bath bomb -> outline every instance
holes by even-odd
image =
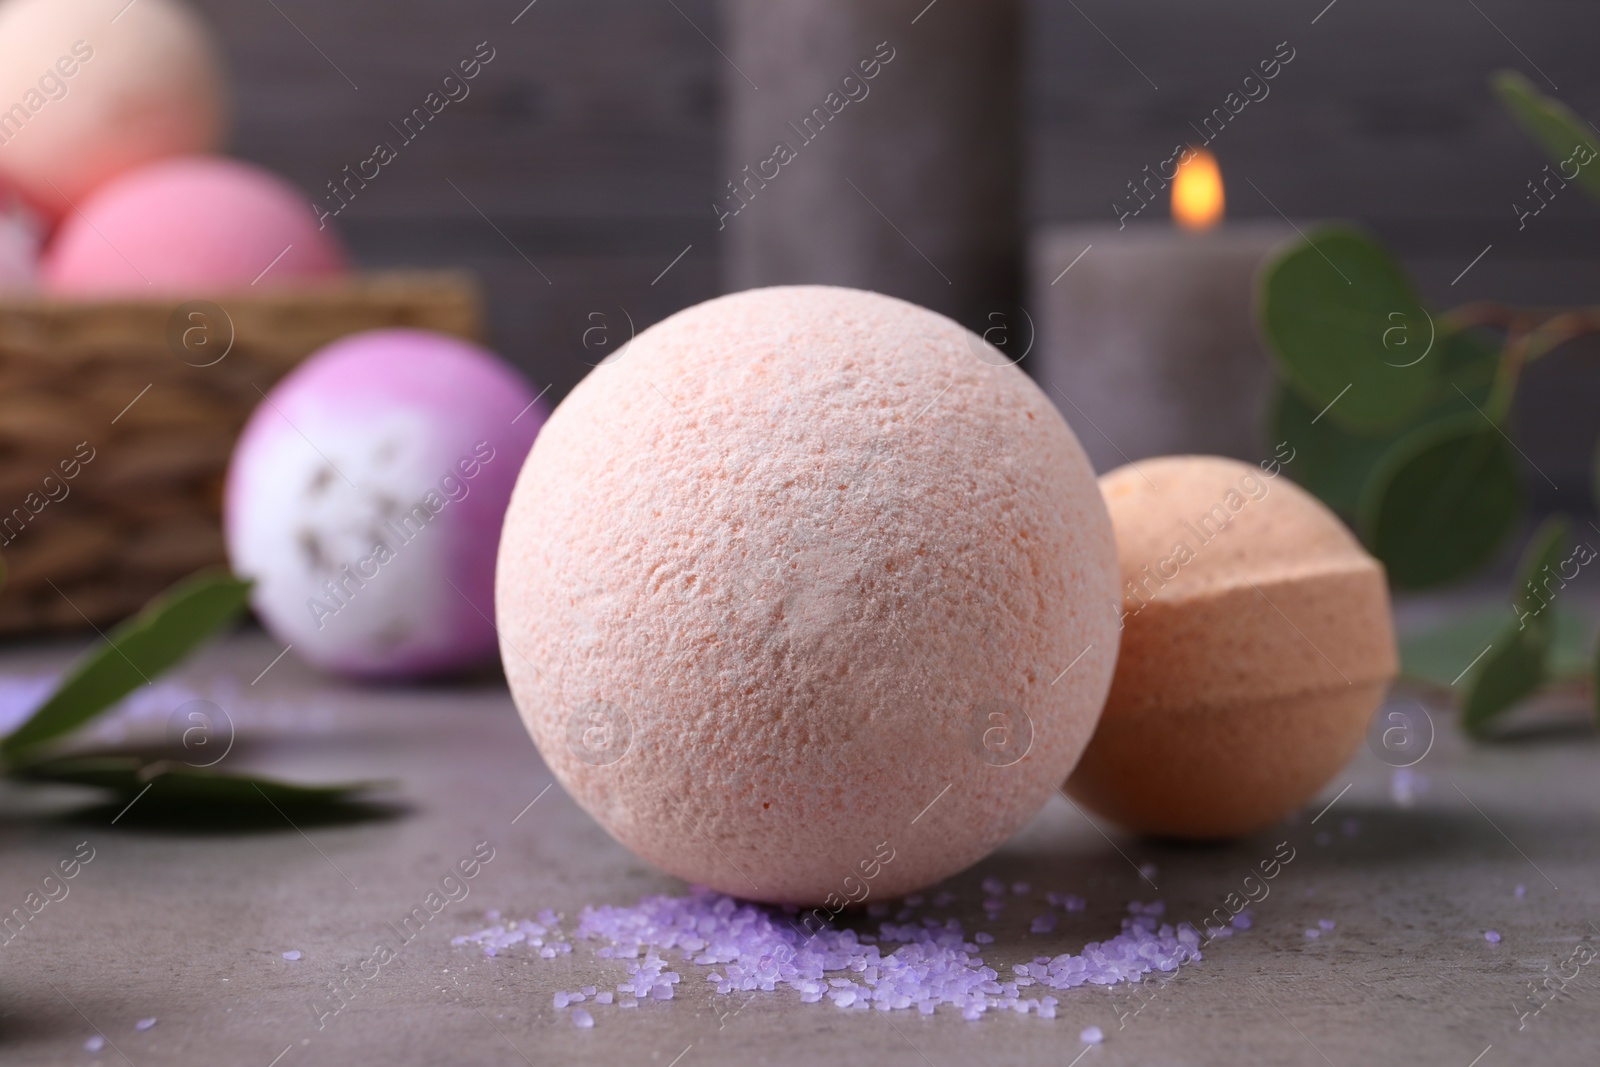
[[[47,252],[43,269],[45,290],[62,295],[191,296],[298,283],[340,275],[345,267],[346,255],[332,228],[320,229],[307,200],[285,181],[254,165],[217,157],[192,157],[153,164],[122,176],[100,189],[61,225]]]
[[[257,580],[252,604],[268,631],[306,660],[334,672],[355,676],[404,677],[450,672],[493,658],[493,567],[503,518],[514,480],[547,412],[523,379],[491,353],[465,341],[421,330],[393,329],[354,334],[317,352],[267,394],[248,421],[230,462],[225,491],[225,537],[234,573]]]
[[[1323,504],[1282,475],[1277,462],[1260,467],[1206,455],[1139,460],[1099,479],[1116,533],[1122,583],[1122,647],[1109,697],[1096,733],[1065,788],[1086,807],[1129,828],[1162,836],[1213,838],[1247,833],[1270,824],[1310,799],[1353,755],[1398,666],[1384,570]]]
[[[162,158],[211,151],[220,146],[225,122],[223,74],[211,36],[190,7],[172,0],[6,0],[0,4],[0,166],[52,219],[64,216],[102,184],[127,171]]]
[[[696,305],[653,326],[583,380],[553,414],[518,479],[501,544],[495,592],[502,658],[519,711],[548,766],[580,804],[625,846],[677,876],[744,898],[837,908],[926,886],[984,857],[1042,807],[1080,756],[1104,699],[1116,651],[1115,550],[1105,510],[1080,443],[1047,398],[1020,370],[954,321],[895,298],[843,288],[803,286],[751,290]]]

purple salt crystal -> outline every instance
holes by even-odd
[[[570,1001],[569,996],[566,992],[556,992],[553,997],[553,1005],[555,1009],[563,1009],[567,1007]]]
[[[1080,1034],[1080,1039],[1083,1043],[1091,1045],[1096,1045],[1104,1042],[1104,1035],[1102,1030],[1097,1026],[1090,1026],[1083,1029]]]
[[[1012,891],[1015,896],[1027,896],[1031,890],[1031,885],[1027,882],[1023,881],[1019,881],[1012,884]]]
[[[87,1051],[94,1052],[99,1052],[105,1047],[105,1038],[101,1035],[97,1034],[92,1036],[85,1041],[84,1047]]]
[[[1065,907],[1068,912],[1081,912],[1086,910],[1087,903],[1086,899],[1068,894],[1065,899]]]
[[[158,1020],[154,1017],[149,1017],[138,1021],[135,1025],[135,1030],[140,1032],[147,1031],[153,1027]]]
[[[1309,928],[1304,931],[1304,936],[1308,939],[1315,939],[1320,938],[1321,930],[1317,928]]]
[[[1501,940],[1501,936],[1496,930],[1488,930],[1485,934],[1485,940],[1492,944],[1498,944]]]
[[[1519,884],[1515,888],[1514,895],[1516,899],[1521,900],[1525,898],[1526,892],[1526,886]]]
[[[1329,932],[1335,929],[1335,922],[1330,919],[1323,918],[1318,920],[1319,927],[1325,932]]]
[[[1036,934],[1049,933],[1055,930],[1057,923],[1057,916],[1053,913],[1045,913],[1034,918],[1030,924],[1030,932]]]
[[[1004,883],[999,879],[991,876],[984,879],[981,883],[981,887],[985,893],[992,897],[1003,895],[1005,891]]]
[[[574,1026],[581,1029],[589,1029],[594,1027],[595,1021],[591,1013],[585,1009],[577,1008],[572,1011],[571,1016]]]
[[[302,953],[298,950],[290,950],[282,953],[282,958],[288,961],[299,961],[302,957]]]

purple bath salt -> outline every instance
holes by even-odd
[[[1519,900],[1524,899],[1526,894],[1526,887],[1519,883],[1515,888],[1514,893],[1514,897]]]
[[[1083,1029],[1080,1034],[1080,1039],[1083,1043],[1091,1045],[1096,1045],[1104,1042],[1104,1032],[1097,1026],[1090,1026]]]
[[[670,968],[673,958],[700,968],[719,997],[788,989],[804,1003],[829,1003],[834,1011],[913,1010],[929,1015],[942,1006],[972,1021],[996,1009],[1054,1016],[1039,994],[1087,985],[1109,986],[1138,980],[1154,971],[1167,972],[1201,958],[1199,933],[1191,926],[1162,923],[1160,903],[1131,903],[1117,935],[1085,946],[1078,955],[1036,956],[1031,963],[1008,964],[1006,977],[982,958],[980,946],[994,944],[994,937],[980,932],[968,939],[959,920],[899,922],[881,918],[873,935],[830,925],[801,924],[781,909],[744,903],[704,888],[683,897],[648,896],[632,907],[586,907],[578,918],[575,939],[592,944],[595,957],[620,963],[626,973],[617,984],[618,1007],[633,1007],[639,999],[671,1000],[681,975]],[[507,922],[453,940],[503,950],[517,923]]]
[[[84,1047],[87,1051],[94,1052],[99,1052],[105,1047],[105,1038],[101,1035],[97,1034],[92,1036],[85,1041]]]
[[[569,995],[565,992],[556,992],[553,997],[553,1005],[556,1010],[565,1009],[569,1003]]]
[[[282,953],[282,958],[288,961],[297,961],[302,958],[302,954],[300,950],[290,950]]]
[[[1034,918],[1030,924],[1030,932],[1037,934],[1054,932],[1057,924],[1057,916],[1053,913],[1045,913]]]
[[[138,1021],[135,1025],[135,1030],[140,1032],[147,1031],[153,1027],[158,1020],[154,1017],[149,1017]],[[1496,941],[1499,936],[1496,935]]]
[[[1065,899],[1065,909],[1070,912],[1082,912],[1086,910],[1087,902],[1084,898],[1069,894]]]
[[[1013,884],[1012,889],[1013,894],[1017,896],[1027,896],[1031,890],[1031,886],[1028,882],[1022,881],[1018,881]]]
[[[1496,930],[1488,930],[1485,934],[1485,940],[1492,944],[1498,944],[1501,940],[1501,936]]]
[[[1147,863],[1140,866],[1138,870],[1141,877],[1148,881],[1152,881],[1159,874],[1159,869],[1157,865],[1153,863]]]
[[[591,985],[582,987],[580,991],[585,997],[591,997],[596,996],[597,991],[597,987]]]
[[[595,1020],[590,1012],[581,1008],[576,1008],[571,1013],[572,1022],[576,1028],[585,1029],[593,1028],[595,1024]]]
[[[1318,920],[1318,925],[1323,932],[1330,932],[1335,929],[1335,922],[1330,919],[1323,918]]]
[[[993,897],[1002,896],[1005,892],[1005,884],[999,879],[991,876],[984,879],[981,883],[981,887],[988,896]]]
[[[1304,931],[1304,936],[1308,939],[1315,939],[1319,938],[1322,931],[1317,928],[1309,928]]]

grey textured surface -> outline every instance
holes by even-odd
[[[714,997],[698,968],[686,965],[679,999],[626,1011],[596,1007],[596,1028],[580,1032],[550,1003],[553,991],[617,982],[623,967],[585,952],[547,962],[514,950],[495,958],[448,944],[495,907],[520,918],[546,906],[573,916],[584,903],[622,903],[683,887],[634,860],[553,787],[498,682],[420,689],[356,689],[320,679],[287,657],[253,687],[246,685],[280,650],[259,634],[245,634],[205,653],[182,676],[200,687],[233,677],[249,698],[221,698],[239,725],[235,764],[304,778],[393,777],[404,813],[385,820],[296,831],[285,824],[246,834],[177,833],[139,826],[137,807],[113,827],[114,808],[66,821],[74,795],[0,794],[0,903],[17,907],[51,866],[88,840],[95,857],[0,955],[0,1061],[11,1067],[94,1063],[243,1065],[597,1063],[647,1065],[864,1063],[945,1064],[1428,1064],[1593,1063],[1600,1054],[1599,961],[1587,965],[1543,1011],[1519,1021],[1531,984],[1555,974],[1580,942],[1600,943],[1600,787],[1593,730],[1562,712],[1515,743],[1472,747],[1436,709],[1437,741],[1416,769],[1430,784],[1409,808],[1391,799],[1391,768],[1366,750],[1296,819],[1255,838],[1216,847],[1185,847],[1101,833],[1058,797],[1002,851],[950,883],[962,921],[997,935],[985,958],[1005,965],[1112,935],[1128,900],[1165,899],[1170,917],[1198,916],[1216,906],[1284,839],[1297,851],[1254,912],[1254,928],[1208,950],[1203,961],[1139,990],[1075,989],[1058,1019],[850,1014],[779,991],[746,1001]],[[320,1029],[310,1004],[345,966],[353,969],[455,862],[487,840],[495,851],[462,900],[441,912],[362,993]],[[1083,894],[1091,905],[1045,937],[1024,932],[1048,889]],[[1034,907],[1016,900],[995,925],[979,918],[980,879],[1030,880]],[[64,664],[69,648],[53,646],[0,653],[0,673],[34,672]],[[1080,1056],[1079,1031],[1092,1023],[1107,1032],[1106,1043]],[[1337,928],[1312,941],[1303,932],[1325,917]],[[84,1051],[97,1026],[116,1048]],[[1154,862],[1158,895],[1133,870]]]

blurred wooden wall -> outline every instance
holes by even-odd
[[[720,37],[714,0],[280,0],[199,0],[223,39],[238,89],[234,151],[275,168],[312,193],[356,162],[482,41],[497,52],[462,103],[449,105],[337,219],[363,264],[467,265],[488,281],[496,345],[559,397],[599,358],[597,322],[625,335],[624,308],[638,329],[719,290],[712,192],[727,176],[718,173],[717,122],[727,66],[710,41]],[[1437,303],[1492,297],[1540,304],[1594,299],[1600,210],[1572,187],[1520,232],[1511,205],[1546,162],[1491,98],[1486,79],[1498,67],[1515,67],[1586,115],[1600,118],[1600,73],[1593,60],[1600,8],[1583,0],[1409,0],[1404,5],[1355,0],[1141,0],[1034,0],[1027,80],[1033,147],[1026,201],[1033,220],[1110,218],[1110,202],[1146,163],[1157,161],[1284,40],[1296,51],[1265,99],[1246,108],[1216,141],[1234,217],[1275,216],[1266,198],[1295,219],[1359,218],[1395,245]],[[1528,450],[1562,488],[1580,490],[1600,416],[1600,359],[1559,358],[1529,378]],[[916,46],[912,19],[927,0],[907,0],[906,46]],[[1450,282],[1489,244],[1492,250],[1455,285]]]

